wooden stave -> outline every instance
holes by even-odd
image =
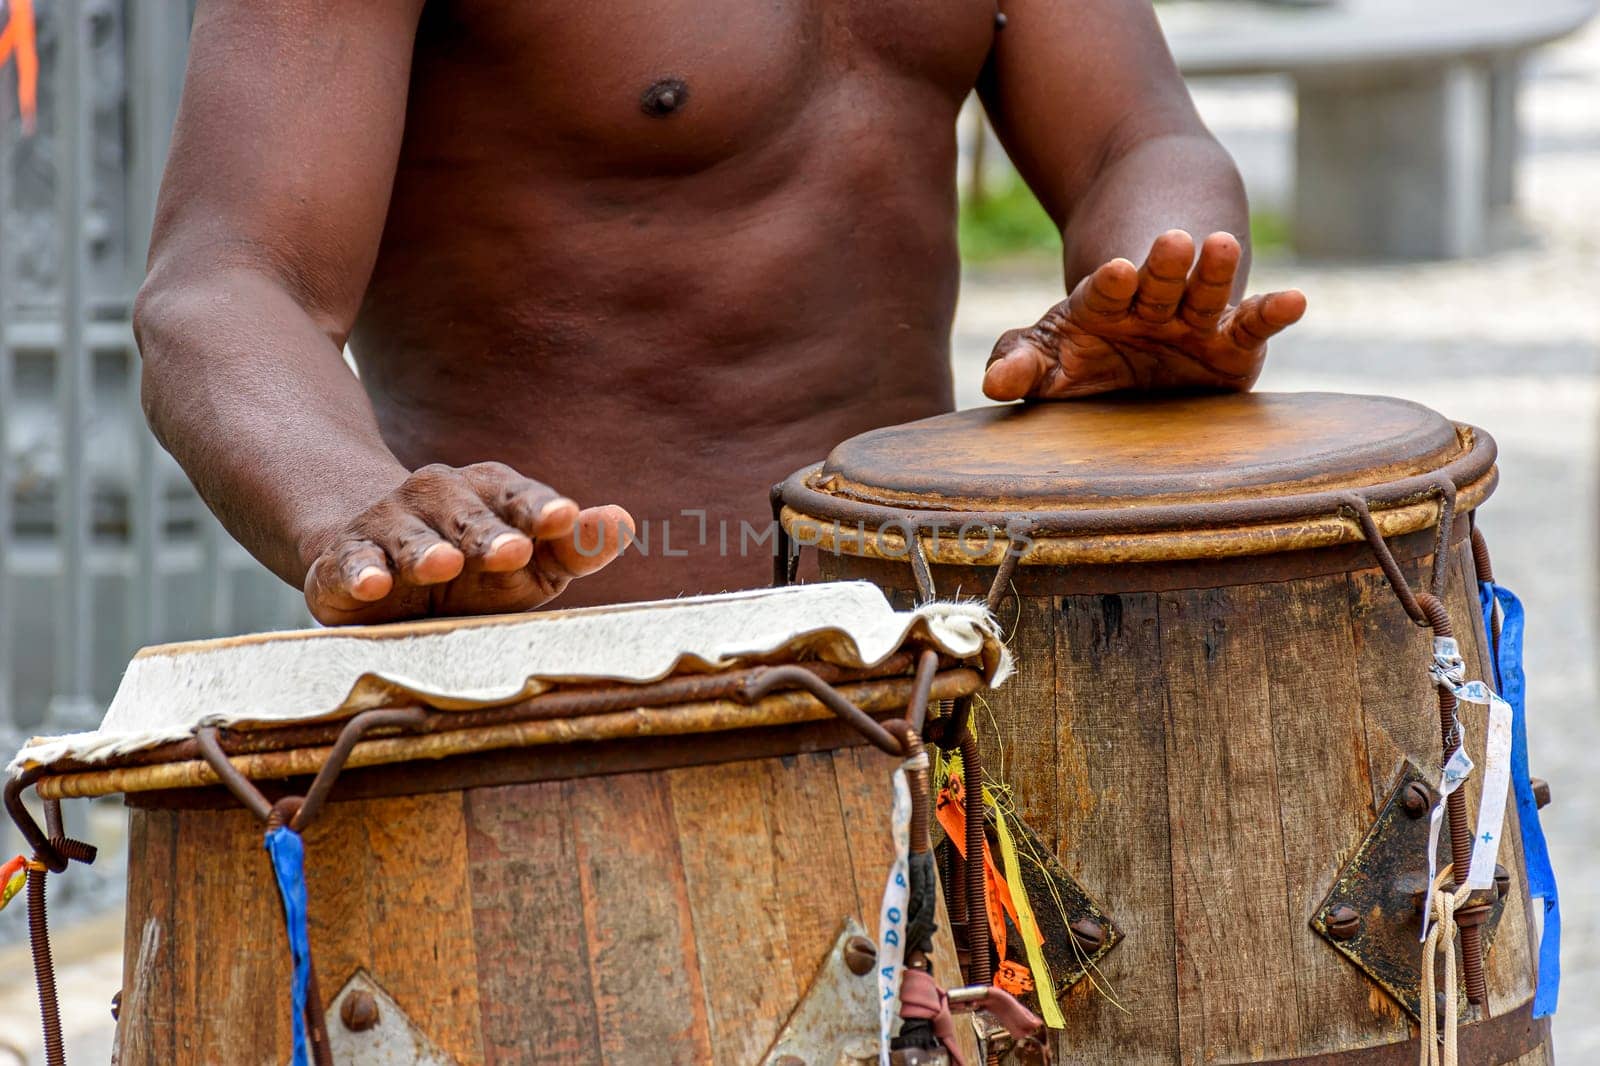
[[[983,738],[988,766],[1004,765],[1019,780],[1033,775],[1018,771],[1015,745],[1007,756],[995,749],[1003,734],[1039,753],[1035,770],[1053,798],[1018,797],[1019,811],[1052,845],[1067,868],[1104,902],[1129,936],[1101,965],[1111,983],[1135,981],[1139,964],[1172,967],[1171,993],[1142,1004],[1138,1025],[1102,1003],[1096,1012],[1090,982],[1081,983],[1064,999],[1068,1031],[1056,1051],[1084,1064],[1220,1063],[1368,1054],[1416,1035],[1399,1008],[1311,932],[1309,917],[1366,831],[1406,755],[1427,767],[1438,764],[1438,733],[1431,685],[1425,671],[1428,636],[1406,617],[1381,571],[1370,561],[1332,566],[1311,551],[1284,553],[1252,582],[1233,560],[1204,560],[1173,581],[1168,564],[1087,568],[1085,573],[1034,565],[1035,588],[1003,598],[999,612],[1018,656],[1019,675],[986,698],[993,711]],[[1068,766],[1091,771],[1085,750],[1122,752],[1122,742],[1140,743],[1141,716],[1084,716],[1082,728],[1051,730],[1048,745],[1034,715],[1006,712],[1050,689],[1059,726],[1062,707],[1104,681],[1106,704],[1144,706],[1151,717],[1172,710],[1170,690],[1157,711],[1124,659],[1165,655],[1168,644],[1124,647],[1075,684],[1061,679],[1074,645],[1067,633],[1037,632],[1042,620],[1074,615],[1090,620],[1115,599],[1120,620],[1136,619],[1163,632],[1160,620],[1241,596],[1271,600],[1271,606],[1222,614],[1257,621],[1255,640],[1277,643],[1276,663],[1287,649],[1281,620],[1301,600],[1347,614],[1344,662],[1355,664],[1353,692],[1361,709],[1362,789],[1342,783],[1353,802],[1321,862],[1297,862],[1299,884],[1286,873],[1282,945],[1332,989],[1349,1016],[1329,1029],[1329,993],[1319,986],[1295,1011],[1308,1030],[1276,1024],[1268,1011],[1254,1030],[1208,1040],[1195,991],[1179,994],[1184,981],[1175,929],[1181,917],[1174,888],[1175,850],[1168,852],[1165,883],[1153,866],[1155,898],[1167,900],[1167,920],[1148,893],[1118,891],[1117,863],[1130,852],[1130,834],[1141,830],[1156,844],[1171,837],[1173,816],[1188,809],[1173,798],[1164,721],[1160,786],[1169,799],[1167,813],[1134,831],[1135,813],[1126,803],[1118,818],[1090,818],[1082,791],[1068,804],[1061,793]],[[1534,957],[1528,930],[1534,929],[1512,804],[1507,815],[1505,866],[1515,871],[1511,897],[1487,963],[1492,1015],[1521,1009],[1532,996]],[[1486,651],[1464,514],[1451,540],[1447,600],[1471,677],[1485,677]],[[817,556],[824,579],[864,578],[879,583],[899,605],[917,596],[909,565],[822,551]],[[1404,571],[1418,584],[1431,564],[1432,530],[1421,529],[1397,542]],[[949,590],[951,574],[969,573],[961,589],[982,592],[993,567],[949,567],[939,588]],[[1065,843],[1086,827],[1099,829],[1116,842],[1102,854]],[[1470,750],[1481,750],[1485,710],[1463,705]],[[1551,1061],[1546,1027],[1538,1047],[1505,1061],[1525,1066]],[[1119,591],[1102,596],[1080,590],[1099,574],[1115,574]],[[1166,953],[1141,951],[1138,930],[1153,928]],[[1123,767],[1129,781],[1157,784],[1151,766]],[[1476,810],[1480,774],[1468,781],[1468,810]],[[1269,1004],[1283,989],[1262,987],[1256,997]],[[1052,576],[1074,591],[1050,595]],[[1099,808],[1107,790],[1102,787],[1087,801]],[[1272,665],[1263,652],[1247,655],[1263,667]],[[1234,727],[1237,719],[1217,715],[1215,725]],[[1201,991],[1216,975],[1187,982]],[[1142,741],[1153,765],[1155,748],[1146,735]],[[1242,1017],[1249,1005],[1241,1000],[1231,1008]],[[1369,737],[1369,712],[1379,735]]]
[[[872,929],[889,857],[887,825],[893,759],[869,747],[848,747],[678,767],[332,802],[306,834],[312,941],[323,998],[330,1001],[356,966],[364,967],[435,1043],[462,1063],[755,1063],[796,1004],[849,913]],[[288,963],[280,909],[256,821],[241,809],[135,808],[132,817],[119,1061],[127,1065],[284,1062],[289,1044]],[[955,984],[954,951],[942,913],[936,956],[941,981]],[[716,877],[719,865],[744,854],[759,871]],[[652,938],[638,924],[653,913],[662,931]],[[571,898],[575,906],[549,907],[550,898]],[[620,944],[645,944],[630,960]]]

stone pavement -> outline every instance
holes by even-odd
[[[1587,836],[1600,826],[1600,791],[1588,781],[1589,764],[1600,747],[1600,716],[1596,716],[1596,549],[1600,307],[1600,31],[1593,31],[1540,55],[1523,105],[1529,138],[1516,248],[1483,259],[1446,263],[1349,266],[1298,263],[1263,257],[1254,270],[1255,287],[1301,286],[1311,298],[1308,318],[1274,343],[1262,389],[1367,391],[1408,397],[1489,429],[1501,446],[1502,486],[1482,514],[1499,575],[1528,603],[1530,699],[1533,770],[1551,781],[1554,799],[1544,816],[1563,893],[1566,939],[1563,1008],[1555,1028],[1562,1063],[1600,1061],[1600,905],[1600,861]],[[1201,111],[1240,160],[1257,205],[1282,206],[1287,194],[1293,102],[1285,86],[1257,81],[1199,86]],[[984,357],[998,332],[1030,321],[1059,296],[1059,283],[1049,268],[989,270],[966,279],[956,326],[957,377],[963,406],[982,402],[978,389]],[[77,1064],[106,1063],[110,1054],[109,998],[119,983],[120,924],[110,915],[58,939],[70,1061]],[[0,1065],[42,1062],[25,948],[0,952]]]

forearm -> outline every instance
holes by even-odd
[[[1231,232],[1238,240],[1243,252],[1233,294],[1236,300],[1243,294],[1250,258],[1248,205],[1243,183],[1230,156],[1213,138],[1203,132],[1195,134],[1172,134],[1144,139],[1116,157],[1098,172],[1063,223],[1063,251],[1066,288],[1069,292],[1078,281],[1101,265],[1118,256],[1139,264],[1157,236],[1174,228],[1188,231],[1198,246],[1211,232]]]
[[[279,284],[258,270],[234,269],[148,283],[140,298],[134,321],[144,363],[142,393],[147,418],[157,438],[176,458],[224,525],[257,559],[287,581],[299,586],[311,559],[350,516],[402,482],[408,473],[384,444],[365,393],[341,357],[340,344]]]

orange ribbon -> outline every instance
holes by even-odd
[[[38,63],[36,43],[36,30],[32,4],[32,0],[9,0],[9,16],[3,29],[0,29],[0,67],[14,52],[16,57],[18,98],[24,132],[30,134],[34,131],[37,105]]]
[[[1021,928],[1010,889],[1000,869],[994,861],[988,841],[984,841],[983,852],[986,888],[986,904],[992,942],[998,958],[1005,960],[1008,935],[1005,918],[1009,915],[1013,924]],[[966,859],[966,820],[963,783],[960,778],[952,776],[937,798],[936,816],[957,852]]]

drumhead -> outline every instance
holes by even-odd
[[[1454,495],[1458,511],[1473,508],[1493,489],[1495,451],[1490,436],[1410,401],[1384,397],[1322,393],[1253,393],[1198,396],[1126,397],[976,408],[866,433],[839,444],[822,464],[797,473],[782,486],[785,525],[798,542],[859,554],[894,555],[898,531],[942,529],[945,543],[930,547],[936,562],[994,562],[1004,546],[975,561],[952,548],[949,534],[965,525],[1022,530],[1041,543],[1023,555],[1023,563],[1132,561],[1271,552],[1360,540],[1352,507],[1369,508],[1386,536],[1412,532],[1435,524],[1443,496]],[[856,526],[888,529],[888,539],[854,548]]]

